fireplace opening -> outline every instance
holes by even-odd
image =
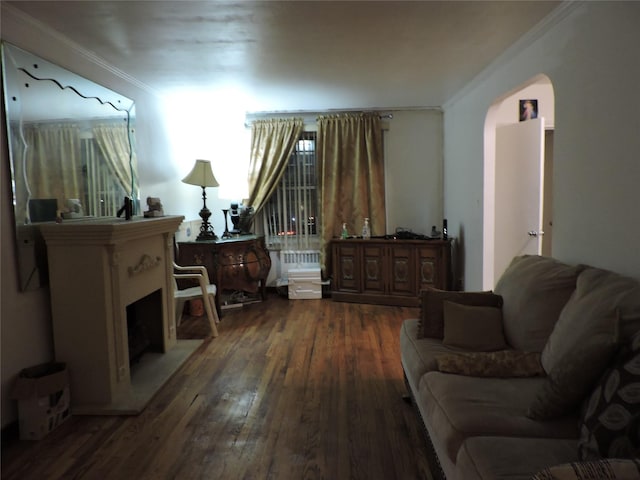
[[[134,302],[126,307],[128,336],[129,362],[130,366],[138,363],[144,354],[152,352],[157,353],[163,352],[162,299],[162,290],[158,289],[150,294]]]

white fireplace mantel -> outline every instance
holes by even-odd
[[[173,237],[184,217],[178,215],[153,218],[134,217],[130,220],[111,218],[44,224],[40,227],[47,246],[55,353],[56,361],[65,362],[69,368],[72,414],[135,414],[142,411],[152,396],[202,341],[177,341],[173,297]],[[127,308],[134,308],[140,317],[151,317],[146,320],[157,333],[156,351],[144,354],[138,363],[130,365],[127,319]]]

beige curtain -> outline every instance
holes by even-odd
[[[255,213],[259,212],[277,188],[298,140],[303,130],[303,120],[299,118],[293,119],[279,119],[257,120],[252,123],[250,163],[249,168],[249,199],[245,202],[247,206],[252,206]]]
[[[129,142],[128,128],[119,122],[115,124],[102,123],[93,126],[93,134],[96,142],[106,162],[122,187],[129,195],[133,195],[135,191],[133,172],[137,171],[135,156],[132,153],[132,147]]]
[[[80,131],[78,126],[74,124],[52,124],[35,124],[25,125],[23,129],[24,141],[12,142],[20,151],[14,152],[14,172],[16,197],[16,220],[17,224],[30,223],[28,204],[30,199],[50,199],[55,198],[59,209],[63,209],[68,198],[78,198],[82,199],[84,194],[80,153]],[[16,130],[14,135],[21,135]]]
[[[341,236],[342,223],[346,223],[350,235],[360,235],[365,218],[370,218],[371,235],[385,235],[386,229],[383,149],[381,127],[379,115],[374,113],[362,113],[325,116],[318,117],[317,154],[320,167],[321,197],[321,263],[324,274],[329,274],[331,270],[331,262],[329,245],[332,238]]]

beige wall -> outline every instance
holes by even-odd
[[[444,123],[444,214],[449,219],[451,234],[463,236],[465,289],[482,288],[483,211],[483,128],[487,111],[495,99],[513,90],[539,74],[546,74],[552,82],[555,95],[554,170],[553,177],[554,218],[553,256],[571,263],[586,263],[640,278],[640,255],[637,248],[640,243],[640,163],[637,156],[640,151],[640,99],[636,94],[640,79],[640,62],[636,46],[640,44],[640,29],[636,26],[640,13],[640,2],[578,2],[559,9],[540,32],[529,35],[525,45],[507,54],[445,106]]]
[[[49,291],[46,287],[35,291],[22,293],[18,291],[18,281],[16,267],[15,231],[13,225],[13,217],[10,186],[9,164],[6,146],[1,149],[0,184],[1,209],[0,214],[0,271],[0,336],[1,340],[0,353],[1,382],[0,389],[2,399],[0,414],[3,427],[15,418],[15,404],[9,397],[11,384],[9,380],[14,378],[17,372],[22,368],[51,360],[53,353],[51,320],[49,302]],[[6,134],[2,132],[2,138],[6,140]]]
[[[389,123],[389,129],[385,134],[385,172],[386,180],[387,233],[392,233],[399,227],[412,230],[417,233],[428,234],[434,224],[440,229],[443,217],[442,165],[443,136],[442,131],[442,113],[438,110],[393,111],[393,118]]]

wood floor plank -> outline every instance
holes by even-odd
[[[2,444],[2,478],[7,480],[56,479],[300,479],[335,479],[400,480],[429,479],[424,437],[412,407],[401,400],[404,389],[399,349],[399,329],[403,319],[417,316],[417,309],[334,302],[329,299],[292,301],[272,293],[265,302],[225,311],[217,339],[209,338],[153,398],[145,410],[137,416],[74,416],[39,442],[15,441]],[[205,317],[185,317],[179,328],[179,338],[208,338],[209,330]]]

